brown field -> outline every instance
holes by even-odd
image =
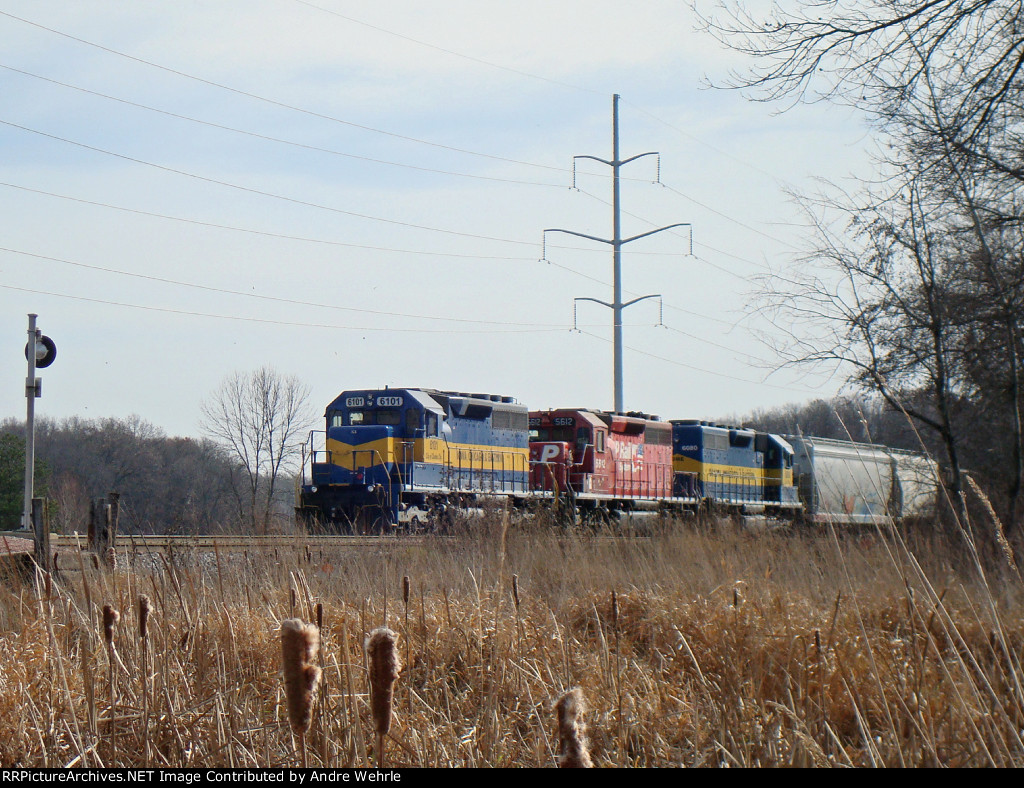
[[[891,535],[752,534],[669,526],[644,539],[606,540],[493,518],[451,541],[414,545],[386,539],[375,549],[145,557],[104,573],[84,561],[58,580],[0,583],[0,766],[297,766],[305,753],[309,766],[421,766],[555,766],[560,751],[554,704],[570,688],[581,687],[594,766],[1022,766],[1024,610],[1020,579],[1006,561],[980,562],[933,539],[915,537],[913,549]],[[303,749],[290,724],[282,677],[281,621],[294,616],[313,622],[322,603],[322,681]],[[398,654],[405,666],[395,687],[391,728],[381,750],[370,711],[364,637],[382,624],[399,633]],[[139,637],[139,596],[153,600],[145,639]],[[104,631],[104,605],[120,612],[109,642]]]

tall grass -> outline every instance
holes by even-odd
[[[371,766],[386,746],[388,766],[556,766],[563,752],[552,708],[574,687],[586,697],[589,757],[595,766],[938,765],[1007,766],[1024,764],[1023,599],[1017,574],[1006,566],[982,567],[929,535],[802,533],[754,534],[665,523],[647,537],[614,541],[496,517],[451,540],[412,544],[383,539],[377,548],[324,550],[303,544],[290,551],[119,557],[113,573],[83,561],[50,587],[10,579],[0,585],[0,764],[7,766],[295,766],[303,759],[291,726],[282,675],[281,623],[293,617],[323,622],[318,663],[323,675],[305,755],[310,766]],[[396,631],[405,657],[387,727],[374,720],[364,639],[377,627]],[[148,597],[145,636],[129,627],[105,631],[102,610],[131,610]]]

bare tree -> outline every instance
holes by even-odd
[[[954,406],[966,396],[996,406],[1008,425],[999,447],[1008,449],[1007,519],[1011,527],[1020,522],[1024,483],[1024,426],[1022,422],[1021,347],[1022,284],[1020,247],[1024,200],[1024,0],[793,0],[773,5],[767,15],[751,14],[741,2],[722,2],[703,20],[708,31],[728,46],[751,57],[749,69],[733,73],[729,85],[751,91],[758,100],[828,101],[857,107],[882,135],[887,152],[880,181],[830,204],[845,218],[815,216],[816,258],[828,263],[828,273],[805,273],[770,284],[769,298],[797,322],[817,322],[817,330],[787,344],[788,360],[827,360],[852,365],[855,379],[942,436],[954,488],[960,483]]]
[[[1003,122],[1018,102],[1024,73],[1024,7],[1019,0],[793,0],[773,4],[767,12],[750,12],[742,2],[720,1],[713,13],[699,15],[707,31],[730,48],[750,56],[750,68],[734,72],[728,86],[754,90],[760,100],[826,100],[850,104],[882,119],[898,115],[922,92],[937,90],[955,101],[954,113],[960,125],[958,134],[965,143],[982,138],[992,124]]]
[[[266,366],[249,373],[236,372],[228,376],[201,407],[202,416],[201,427],[206,434],[223,445],[237,462],[240,478],[236,491],[241,519],[248,520],[254,530],[266,532],[276,492],[283,473],[291,469],[300,451],[304,436],[314,420],[308,401],[309,388],[296,377],[283,375]]]
[[[815,205],[805,204],[814,223],[814,248],[789,276],[768,278],[765,287],[766,304],[777,326],[789,326],[789,333],[774,348],[787,364],[830,364],[849,372],[852,380],[864,388],[878,392],[893,410],[901,411],[940,437],[949,469],[948,484],[951,501],[960,502],[960,451],[952,412],[962,384],[956,355],[957,339],[969,318],[969,309],[953,284],[958,255],[947,227],[951,217],[923,191],[916,170],[905,171],[901,189],[889,200],[857,205],[849,196]],[[913,396],[924,390],[926,397]]]

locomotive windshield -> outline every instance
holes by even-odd
[[[571,426],[561,426],[557,427],[538,427],[530,430],[530,440],[546,442],[563,442],[572,443],[575,438],[575,429]]]
[[[401,411],[392,409],[379,409],[375,410],[351,410],[348,414],[348,425],[351,426],[374,425],[372,424],[383,425],[396,426],[401,424]]]

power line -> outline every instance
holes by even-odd
[[[220,185],[305,206],[407,227],[471,238],[532,246],[531,242],[472,234],[415,224],[357,213],[251,188],[168,167],[71,140],[0,119],[0,123],[79,147],[177,174]],[[409,251],[407,250],[389,250],[379,247],[365,247],[337,242],[324,241],[267,233],[261,231],[238,228],[169,216],[75,198],[71,198],[39,190],[25,189],[38,193],[139,214],[171,219],[203,225],[286,238],[324,243],[333,243],[344,246],[352,246],[389,251]],[[668,304],[670,309],[674,309],[728,325],[728,322]],[[566,266],[556,265],[560,268],[593,281],[605,284],[601,281]],[[697,258],[710,265],[732,275],[737,274],[702,258]],[[597,250],[574,247],[552,246],[558,248],[589,252],[593,253]],[[600,198],[583,191],[583,193],[601,202],[606,202]],[[11,184],[0,184],[16,188],[27,188]],[[491,259],[526,259],[524,258],[512,258],[492,257]],[[646,222],[645,218],[633,215]],[[454,257],[458,255],[445,255]],[[474,255],[468,257],[481,257]]]
[[[347,16],[335,11],[304,0],[294,0],[299,4],[307,6],[359,25],[387,34],[418,45],[456,57],[532,79],[569,88],[578,91],[603,95],[603,92],[542,76],[506,66],[473,56],[451,50],[360,20]]]
[[[570,188],[561,184],[557,184],[481,175],[426,167],[365,156],[285,139],[220,124],[165,110],[74,85],[0,63],[0,68],[69,89],[147,111],[205,126],[212,128],[311,151],[333,155],[366,162],[413,170],[428,173],[504,183],[564,189]]]
[[[794,244],[771,235],[752,226],[728,214],[718,210],[690,196],[663,182],[659,184],[664,188],[724,219],[763,237],[793,249],[797,248]]]
[[[148,211],[41,190],[15,184],[0,182],[0,187],[5,187],[54,198],[153,218],[157,218],[211,228],[294,241],[373,251],[461,259],[534,262],[536,257],[493,256],[477,254],[467,254],[366,245],[305,236],[298,236],[218,223]]]
[[[444,150],[514,164],[567,173],[568,169],[490,154],[430,141],[353,122],[315,111],[292,105],[159,64],[81,38],[1,10],[0,15],[82,44],[165,72],[274,106],[350,127]]]
[[[570,169],[489,154],[421,139],[360,124],[291,105],[155,63],[63,32],[0,10],[1,15],[94,48],[150,66],[176,75],[283,108],[365,130],[455,152],[569,174]],[[477,175],[430,168],[361,156],[277,138],[217,124],[162,110],[75,86],[18,69],[0,65],[7,69],[69,88],[170,116],[234,132],[285,144],[376,163],[453,176],[550,187],[559,185]],[[301,0],[295,1],[358,24],[455,56],[520,75],[592,93],[600,92],[515,69],[434,45],[394,32]],[[777,176],[725,151],[681,129],[634,103],[626,102],[644,114],[678,133],[781,183],[786,183]],[[664,187],[699,206],[766,238],[793,248],[791,243],[779,239],[738,220],[662,182]],[[642,179],[621,178],[627,180],[643,181]],[[609,177],[603,173],[594,177]]]
[[[140,159],[37,130],[5,120],[0,119],[1,124],[98,153],[209,183],[227,187],[248,193],[280,200],[294,204],[363,219],[375,221],[408,228],[422,230],[460,237],[514,244],[536,246],[533,242],[523,241],[450,230],[369,215],[298,199],[232,183]]]
[[[693,245],[702,247],[770,272],[770,267],[765,264],[722,250],[693,239]],[[706,259],[692,254],[675,253],[682,257],[694,257],[700,261],[722,272],[740,279],[747,279],[743,275]],[[598,196],[577,187],[575,190],[609,207],[611,203]],[[656,223],[640,215],[626,211],[621,211],[627,215],[651,226],[656,226]],[[754,228],[709,207],[709,210],[742,226],[757,232]],[[644,254],[662,256],[669,256],[674,253],[657,252],[644,252],[631,252],[631,255]],[[670,232],[673,237],[685,238],[678,233]],[[778,242],[792,246],[786,242],[779,240]],[[676,192],[677,190],[667,187],[672,191]],[[705,207],[702,203],[696,203]],[[765,236],[777,240],[770,236]]]
[[[157,218],[209,228],[238,232],[279,239],[372,251],[457,259],[521,262],[537,262],[536,256],[529,257],[498,255],[470,254],[358,244],[314,237],[293,235],[166,214],[98,201],[0,181],[0,186],[62,200],[153,218]],[[598,249],[550,244],[549,248],[563,250],[585,252],[589,254],[601,253]],[[633,254],[662,255],[667,253],[649,252],[637,252]],[[534,245],[530,241],[509,241],[515,243]],[[573,269],[559,265],[569,272]]]
[[[62,264],[89,270],[206,291],[298,306],[312,307],[380,316],[487,325],[545,328],[564,328],[563,324],[546,324],[431,316],[352,307],[271,296],[218,287],[110,268],[0,246],[0,252],[4,252]]]
[[[690,364],[633,347],[627,346],[628,350],[657,360],[694,371],[745,384],[804,394],[816,395],[816,393],[808,390],[787,386],[782,386],[768,383],[764,381],[749,380],[725,373],[718,372]],[[610,345],[611,341],[586,331],[580,331],[579,333]]]
[[[10,285],[0,284],[1,289],[97,304],[186,316],[304,328],[380,332],[410,333],[461,334],[512,334],[570,332],[572,327],[548,328],[476,329],[437,329],[355,326],[297,322],[201,312],[143,305],[19,287]]]
[[[632,107],[643,114],[681,135],[711,150],[724,157],[732,160],[750,169],[768,177],[777,183],[786,185],[785,181],[778,176],[740,157],[734,155],[696,136],[685,131],[633,102],[625,101]]]

